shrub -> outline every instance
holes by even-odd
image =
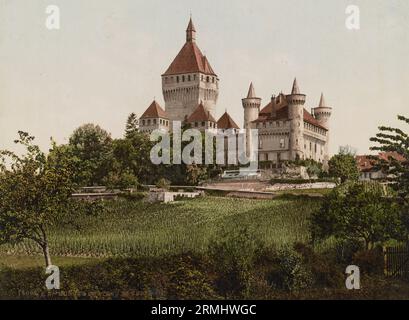
[[[164,178],[160,178],[156,184],[156,187],[161,189],[168,190],[169,190],[171,185],[170,181]]]
[[[358,266],[363,273],[370,274],[382,274],[383,270],[384,263],[383,256],[381,248],[379,247],[373,250],[361,250],[357,252],[353,255],[353,263]]]
[[[278,250],[271,249],[266,249],[259,257],[257,264],[261,264],[264,275],[271,288],[291,292],[299,291],[310,287],[313,283],[313,279],[311,271],[308,266],[304,263],[302,255],[300,254],[290,247],[285,247]]]
[[[338,288],[342,286],[344,280],[344,276],[341,269],[330,259],[326,256],[316,253],[312,248],[302,243],[296,243],[294,246],[295,251],[299,253],[303,258],[304,263],[307,265],[311,272],[313,278],[314,286],[319,287],[334,288]]]
[[[217,274],[216,285],[219,289],[221,294],[225,296],[232,296],[238,298],[245,298],[248,294],[250,280],[255,258],[260,245],[258,240],[255,236],[255,233],[246,228],[234,222],[229,228],[224,227],[220,230],[219,235],[212,240],[209,246],[209,255],[214,264]]]
[[[215,299],[219,297],[214,290],[214,277],[210,271],[208,263],[201,258],[190,254],[185,255],[177,258],[173,268],[169,275],[169,282],[167,294],[168,299],[192,299],[196,300]]]

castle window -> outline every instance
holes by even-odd
[[[205,122],[202,122],[201,125],[203,128],[205,126]]]
[[[207,83],[208,82],[210,81],[210,77],[208,75],[206,78]]]
[[[315,153],[317,153],[317,144],[315,144]]]
[[[185,76],[183,74],[182,78],[182,82],[185,82]]]
[[[285,148],[285,140],[284,139],[280,139],[280,148],[283,149]]]
[[[212,80],[213,84],[215,82],[215,78],[213,76]]]
[[[145,126],[145,120],[142,120],[142,125]]]
[[[155,118],[153,121],[154,126],[155,125],[156,125],[157,122]]]
[[[179,76],[177,76],[176,79],[177,83],[179,83]]]
[[[149,120],[151,119],[147,120],[147,124],[150,125],[151,124],[151,120]]]
[[[196,73],[194,76],[194,80],[196,80]]]
[[[195,122],[195,127],[198,127],[198,122]]]
[[[191,75],[188,75],[188,81],[191,81]]]
[[[312,143],[310,141],[310,152],[312,149]]]

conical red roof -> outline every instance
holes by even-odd
[[[156,101],[153,101],[152,103],[141,117],[141,119],[150,118],[159,118],[168,119],[168,117],[166,113]]]
[[[220,129],[239,129],[239,127],[227,112],[227,110],[223,115],[218,121],[217,123],[217,127]]]
[[[216,123],[216,121],[212,115],[211,116],[210,112],[206,111],[203,105],[203,103],[200,103],[200,104],[196,109],[189,117],[187,120],[188,123],[195,122],[206,121],[210,121]]]

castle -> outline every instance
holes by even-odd
[[[244,129],[247,139],[247,151],[251,150],[252,144],[250,130],[257,129],[259,137],[258,155],[261,162],[279,163],[286,160],[311,159],[326,164],[329,158],[329,136],[330,130],[329,123],[333,109],[327,105],[323,93],[317,108],[313,108],[311,113],[305,109],[306,95],[301,92],[295,78],[290,95],[283,94],[273,95],[270,102],[261,109],[261,98],[257,97],[253,84],[251,84],[246,98],[242,99],[242,103],[244,111]],[[196,43],[196,30],[191,18],[186,31],[186,42],[167,70],[162,76],[162,89],[165,105],[165,110],[154,100],[139,120],[140,131],[147,133],[157,130],[171,131],[173,121],[179,121],[199,130],[228,129],[240,130],[239,126],[226,111],[219,120],[214,119],[219,92],[219,78],[212,68],[206,56],[201,51]]]

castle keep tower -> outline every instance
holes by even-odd
[[[162,89],[165,102],[165,109],[171,121],[185,121],[196,109],[201,102],[206,111],[215,117],[215,107],[218,99],[219,91],[219,80],[206,57],[202,53],[196,43],[196,30],[191,18],[186,31],[186,43],[167,70],[162,76]]]
[[[289,155],[291,160],[303,159],[304,151],[304,105],[306,101],[306,95],[301,94],[298,86],[297,79],[295,79],[293,84],[292,93],[286,97],[288,105],[288,118],[290,123],[289,144]]]
[[[252,122],[258,119],[260,110],[261,100],[260,98],[256,97],[255,90],[252,82],[248,92],[247,98],[242,99],[242,103],[244,110],[244,128],[246,131],[246,152],[247,156],[250,156],[250,152],[252,149],[252,144],[250,131]]]

